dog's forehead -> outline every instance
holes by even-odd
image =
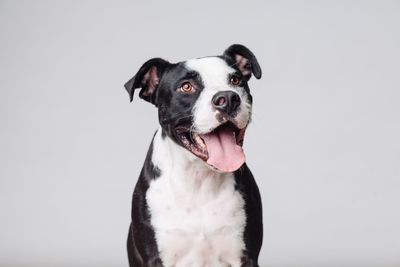
[[[195,71],[200,75],[203,82],[205,86],[215,85],[220,84],[226,84],[228,75],[234,72],[236,70],[229,66],[226,61],[219,57],[207,57],[203,58],[191,59],[185,62],[185,66],[189,69]]]

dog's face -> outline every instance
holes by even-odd
[[[214,168],[222,172],[229,172],[237,170],[243,164],[245,159],[242,147],[245,130],[251,118],[252,98],[248,85],[248,81],[252,75],[259,79],[261,75],[261,70],[256,58],[250,50],[241,45],[231,45],[222,56],[199,58],[173,64],[159,58],[155,58],[148,61],[143,65],[135,76],[129,81],[125,85],[132,101],[135,88],[141,88],[139,96],[158,107],[159,121],[162,127],[164,136],[166,135],[179,145],[183,147]]]

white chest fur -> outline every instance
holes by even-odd
[[[185,150],[175,144],[168,138],[163,140],[159,130],[155,137],[153,145],[153,163],[161,169],[161,176],[151,182],[146,195],[160,255],[165,266],[216,266],[240,266],[241,255],[244,248],[243,237],[245,222],[244,202],[240,193],[235,190],[235,182],[232,174],[221,174],[213,171]]]

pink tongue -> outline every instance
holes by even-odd
[[[236,144],[236,141],[234,136],[232,130],[226,129],[222,129],[215,132],[213,132],[202,136],[207,148],[209,156],[207,163],[224,172],[232,172],[238,169],[242,166],[245,161],[245,156],[242,147]]]

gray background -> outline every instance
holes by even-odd
[[[156,108],[136,98],[131,105],[122,86],[148,58],[159,56],[174,61],[220,53],[232,43],[244,43],[255,53],[263,69],[263,78],[250,83],[255,100],[253,122],[248,132],[245,146],[248,162],[258,181],[264,201],[265,239],[260,261],[262,266],[400,266],[400,90],[400,1],[254,1],[206,1],[192,2],[150,1],[145,2],[55,1],[0,1],[0,14],[0,266],[127,266],[125,242],[129,222],[131,195],[153,132],[157,126]]]

